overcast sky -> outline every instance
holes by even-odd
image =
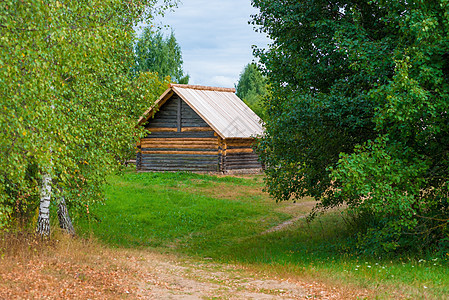
[[[181,47],[184,62],[183,68],[190,76],[189,84],[225,87],[234,87],[245,65],[254,60],[251,46],[256,45],[260,47],[265,47],[269,41],[264,34],[255,32],[252,25],[248,24],[251,15],[257,13],[256,9],[252,7],[250,0],[183,0],[173,12],[168,13],[162,18],[157,19],[165,25],[169,25]]]

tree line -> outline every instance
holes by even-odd
[[[255,53],[269,84],[270,92],[266,102],[265,134],[259,141],[258,150],[266,167],[266,183],[271,196],[281,201],[311,196],[319,201],[312,216],[332,207],[347,205],[347,212],[355,230],[351,238],[354,248],[369,254],[390,253],[431,249],[445,255],[449,247],[449,117],[449,21],[448,17],[449,3],[442,0],[406,1],[274,0],[253,0],[252,4],[261,11],[253,17],[252,24],[268,35],[273,42],[267,49],[256,49]]]

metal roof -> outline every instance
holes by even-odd
[[[231,89],[199,86],[175,84],[171,84],[169,88],[163,94],[155,103],[139,120],[139,126],[149,119],[154,113],[154,109],[162,106],[171,96],[173,91],[183,100],[215,130],[215,132],[225,139],[230,138],[248,138],[257,136],[263,134],[262,122],[260,118],[239,98],[235,94],[235,89]]]

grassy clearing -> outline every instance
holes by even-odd
[[[225,262],[239,263],[258,270],[278,274],[284,277],[293,276],[317,279],[333,283],[374,290],[378,298],[445,298],[449,293],[449,269],[447,261],[430,257],[423,258],[377,259],[357,256],[349,252],[341,253],[339,247],[346,237],[344,224],[338,212],[329,213],[309,225],[303,218],[293,225],[279,231],[265,234],[263,232],[293,217],[306,214],[314,204],[309,198],[300,203],[276,203],[261,191],[263,184],[262,176],[229,177],[179,173],[139,173],[129,172],[111,179],[106,189],[108,205],[94,206],[90,210],[100,222],[77,220],[80,230],[86,234],[93,234],[107,244],[122,247],[156,247],[162,251],[186,254],[191,256],[206,257]]]
[[[182,173],[128,173],[121,177],[115,177],[111,179],[111,184],[106,187],[107,198],[107,205],[99,205],[89,209],[93,214],[91,218],[100,220],[98,224],[91,223],[79,220],[84,231],[88,231],[90,225],[95,236],[110,244],[120,246],[133,246],[174,247],[180,245],[184,245],[191,250],[192,242],[198,245],[197,251],[203,251],[207,248],[216,249],[228,241],[257,234],[262,230],[289,218],[288,213],[276,212],[270,212],[263,220],[259,217],[265,213],[270,203],[259,190],[261,178],[248,179],[228,177],[219,177]],[[235,190],[236,185],[241,189]]]

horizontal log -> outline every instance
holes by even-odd
[[[155,118],[149,120],[150,124],[152,121],[153,120],[173,120],[177,121],[177,111],[159,111],[155,116]]]
[[[202,159],[218,159],[218,155],[217,155],[216,151],[210,150],[206,151],[194,150],[182,150],[178,151],[175,149],[162,150],[160,149],[153,150],[147,150],[143,151],[142,155],[146,157],[157,158],[157,159],[166,160],[185,159],[187,160],[194,159],[197,157],[202,157]],[[171,153],[158,153],[161,152],[174,152],[173,151],[180,152],[175,154]],[[195,154],[196,152],[200,152],[202,154]],[[194,151],[195,153],[189,153]],[[211,157],[204,157],[209,156]]]
[[[151,138],[144,138],[140,141],[143,143],[147,141],[156,142],[180,142],[178,143],[187,142],[213,142],[217,143],[218,142],[217,138],[198,138],[194,137],[176,138],[153,138],[149,137]]]
[[[225,139],[225,142],[230,144],[241,143],[252,143],[256,140],[253,138],[229,138]]]
[[[175,161],[178,160],[199,161],[218,161],[218,156],[216,155],[190,155],[192,154],[186,155],[176,155],[170,154],[172,155],[152,154],[143,154],[141,159],[150,160],[171,160]]]
[[[202,168],[215,167],[215,168],[219,165],[216,163],[193,164],[185,163],[162,163],[158,164],[154,163],[149,163],[147,162],[140,165],[145,168],[157,167],[160,168],[164,167],[166,168],[175,167],[194,168],[198,168],[196,169]]]
[[[185,154],[204,155],[210,155],[211,153],[216,154],[218,154],[218,151],[213,151],[215,152],[209,151],[142,151],[142,154]]]
[[[188,172],[218,172],[219,168],[214,166],[210,166],[201,168],[189,167],[174,166],[174,167],[154,166],[151,166],[139,169],[141,171],[148,171],[169,172],[181,171]]]
[[[203,151],[197,149],[202,149],[205,151],[219,151],[216,145],[212,145],[204,144],[197,145],[193,144],[189,145],[177,144],[162,144],[158,145],[156,144],[153,144],[149,145],[143,145],[140,150],[146,151],[155,150],[162,150],[160,149],[171,150],[182,149],[181,151],[187,150],[190,149],[197,151]]]
[[[142,150],[155,149],[202,149],[209,150],[211,149],[218,150],[217,145],[199,144],[167,144],[163,143],[165,144],[143,144],[142,146]]]
[[[148,124],[155,123],[170,123],[177,122],[177,116],[167,115],[159,115],[157,113],[155,117],[148,120]]]
[[[223,163],[227,165],[231,165],[246,164],[260,164],[260,162],[256,161],[233,161],[225,160]]]
[[[158,141],[147,140],[141,141],[141,145],[146,145],[150,146],[155,145],[162,145],[160,144],[169,145],[211,145],[217,147],[218,147],[218,145],[217,141],[202,141],[188,140],[182,141],[167,139],[166,139],[162,141],[158,140]]]
[[[157,111],[156,115],[160,114],[171,113],[177,113],[178,106],[176,101],[170,101],[169,103],[165,104],[163,108]]]
[[[261,169],[263,168],[259,165],[242,165],[240,166],[224,166],[225,171],[226,170],[230,170],[245,169]]]
[[[181,130],[181,132],[196,132],[201,131],[199,132],[204,131],[212,131],[214,130],[210,127],[183,127]]]
[[[230,150],[228,149],[253,149],[252,147],[247,145],[235,146],[231,146],[227,145],[226,148],[226,149]]]
[[[181,125],[182,128],[195,127],[208,127],[208,125],[207,123],[191,122],[182,122]],[[211,129],[210,127],[208,131],[213,131],[212,127]]]
[[[152,159],[168,160],[169,159],[174,160],[179,159],[194,160],[198,159],[205,160],[209,160],[216,159],[219,157],[215,154],[208,154],[210,155],[203,154],[199,155],[189,154],[157,154],[152,153],[148,154],[142,154],[142,157],[148,157]]]
[[[224,159],[227,161],[232,161],[230,162],[237,161],[259,161],[259,158],[257,157],[234,157],[224,156]]]
[[[199,165],[185,164],[144,164],[146,165],[141,165],[141,167],[146,168],[167,168],[165,169],[172,168],[180,168],[178,167],[195,169],[208,168],[219,168],[219,165],[217,164],[203,164]]]
[[[246,149],[226,149],[225,153],[228,154],[228,153],[232,154],[237,153],[252,153],[254,152],[253,149],[248,149],[248,148]]]
[[[174,128],[172,127],[160,128],[162,127],[155,127],[153,128],[146,128],[147,131],[154,132],[177,132],[177,128],[175,126]]]
[[[200,168],[194,167],[143,167],[139,170],[146,171],[210,171],[214,172],[218,171],[218,165],[217,167],[213,166],[209,166],[209,167]]]
[[[144,145],[136,152],[141,151],[159,151],[163,149],[168,150],[175,150],[180,149],[180,151],[185,151],[191,149],[195,151],[210,151],[217,152],[219,151],[216,145],[209,145],[205,144],[201,145],[195,145],[169,144],[161,144],[159,145],[154,144],[150,145]]]
[[[251,148],[254,144],[254,142],[250,142],[234,143],[229,143],[225,142],[224,144],[228,147],[246,147]]]
[[[208,148],[210,149],[204,148],[195,148],[197,149],[191,148],[177,148],[173,147],[163,148],[154,148],[151,147],[147,148],[142,148],[141,152],[149,152],[166,151],[177,151],[181,152],[196,151],[206,152],[216,154],[218,150],[215,148]]]
[[[258,158],[258,155],[255,153],[227,153],[226,157],[231,158],[241,158],[245,159]]]
[[[142,149],[142,153],[146,153],[146,154],[155,152],[166,151],[172,151],[185,152],[189,152],[189,151],[210,153],[214,155],[217,155],[217,150],[215,149],[195,148],[176,148],[170,147],[172,148],[146,148]]]
[[[189,114],[183,114],[182,117],[182,122],[186,122],[187,123],[191,122],[196,123],[206,123],[201,117],[197,116],[187,115]]]
[[[192,111],[193,112],[185,111],[183,109],[182,114],[182,119],[185,120],[194,120],[200,122],[205,122],[201,117]]]
[[[214,132],[210,131],[206,132],[154,132],[148,133],[147,138],[214,138]]]
[[[148,123],[146,127],[145,125],[145,129],[150,130],[153,128],[177,128],[177,123],[175,122],[166,122],[162,123]]]
[[[225,156],[227,160],[257,160],[260,158],[257,155],[253,154],[245,154],[241,155],[229,154]]]
[[[262,165],[258,162],[252,161],[237,161],[233,162],[225,161],[223,163],[226,165]]]
[[[184,159],[186,160],[163,160],[147,159],[143,159],[142,164],[164,165],[212,165],[216,165],[218,164],[218,160],[190,160]]]
[[[234,157],[224,156],[224,159],[227,161],[232,161],[230,162],[237,161],[259,161],[259,158],[257,157]]]
[[[235,163],[223,162],[223,165],[226,166],[250,166],[261,167],[261,164],[257,162],[245,162]]]

